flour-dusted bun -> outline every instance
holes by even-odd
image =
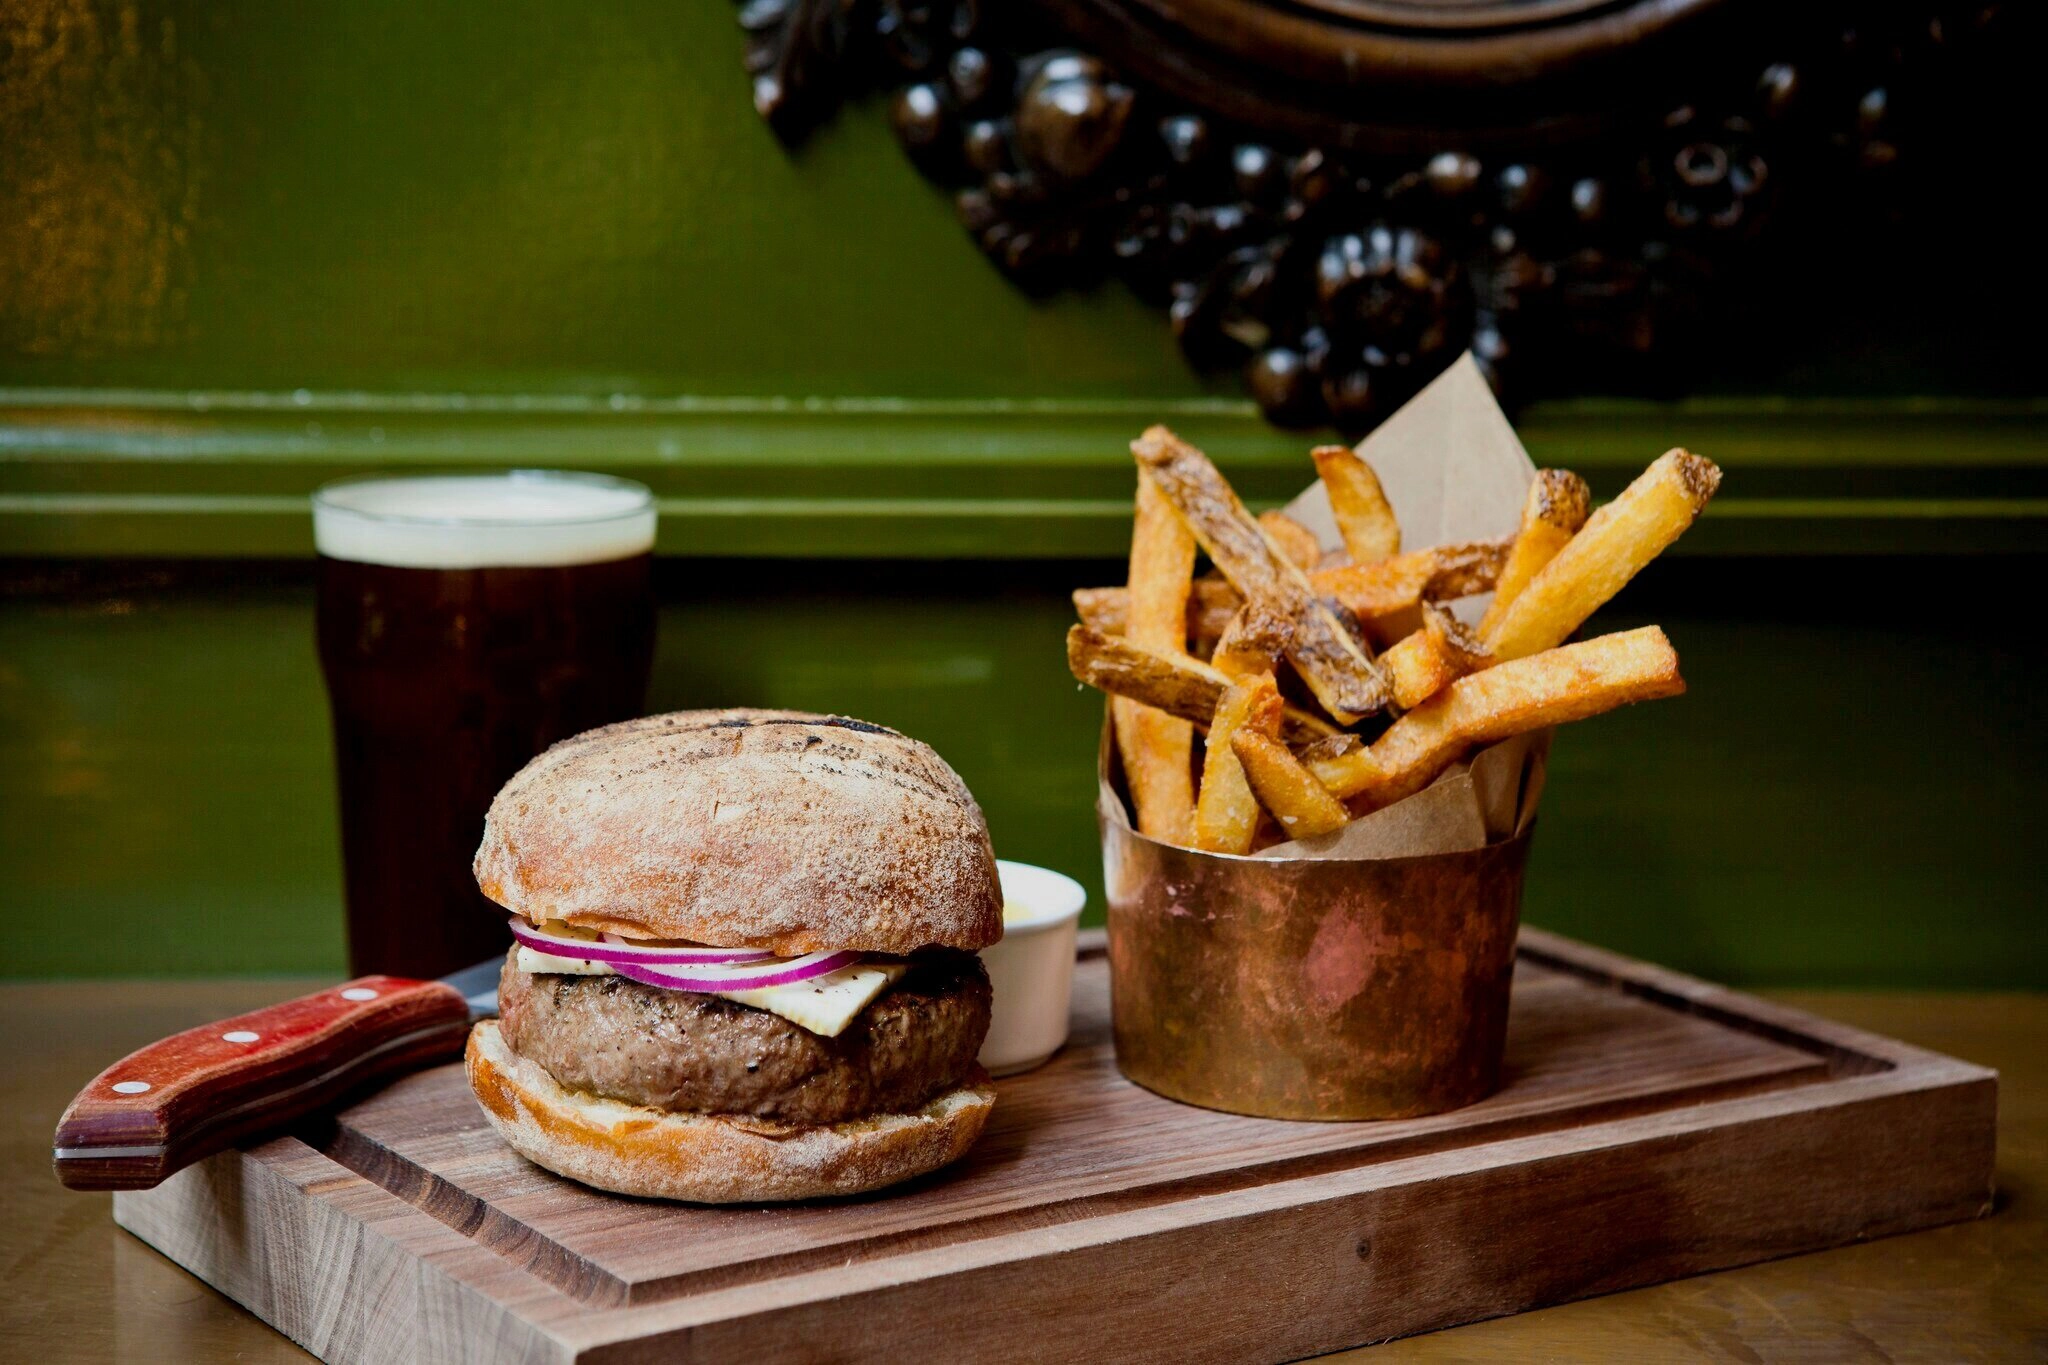
[[[934,945],[975,951],[1001,938],[1001,896],[984,816],[959,778],[930,747],[885,728],[850,719],[789,711],[725,710],[672,713],[600,728],[556,744],[512,777],[491,805],[473,870],[485,895],[535,923],[551,918],[634,937],[668,938],[792,954],[837,948],[899,954]]]
[[[563,1088],[542,1067],[507,1048],[495,1023],[486,1021],[474,1027],[464,1056],[468,1078],[492,1126],[511,1148],[537,1164],[587,1185],[628,1195],[711,1203],[783,1201],[852,1194],[887,1186],[944,1166],[961,1156],[979,1136],[996,1097],[983,1072],[910,1113],[878,1114],[824,1126],[791,1126],[750,1119],[673,1113],[622,1103]]]

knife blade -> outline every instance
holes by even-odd
[[[433,982],[377,974],[180,1033],[141,1048],[104,1070],[67,1106],[53,1137],[53,1165],[60,1183],[77,1190],[149,1189],[183,1167],[230,1146],[279,1130],[294,1120],[323,1111],[353,1092],[445,1060],[461,1051],[473,1021],[497,1014],[496,986],[503,957],[493,957]]]

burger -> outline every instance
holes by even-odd
[[[793,1200],[869,1191],[931,1171],[961,1157],[985,1126],[995,1095],[976,1058],[990,1021],[990,982],[975,952],[1002,937],[1001,897],[985,819],[965,785],[932,749],[890,729],[842,717],[766,709],[675,712],[596,729],[553,746],[514,776],[493,801],[473,869],[484,894],[510,911],[514,942],[499,979],[500,1018],[476,1025],[466,1049],[466,1073],[490,1123],[512,1148],[540,1166],[589,1185],[625,1194],[714,1203]]]

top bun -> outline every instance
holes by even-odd
[[[633,937],[668,938],[794,954],[835,948],[901,954],[932,945],[975,951],[1002,937],[1001,896],[984,816],[957,774],[927,746],[882,726],[803,712],[744,709],[669,713],[599,728],[556,744],[516,773],[493,800],[473,868],[483,894],[536,924],[549,918]]]

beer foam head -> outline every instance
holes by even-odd
[[[516,470],[506,473],[373,477],[340,481],[320,489],[313,498],[315,539],[319,553],[330,558],[397,567],[435,569],[559,566],[618,560],[651,551],[657,517],[651,494],[643,485],[602,475]]]

